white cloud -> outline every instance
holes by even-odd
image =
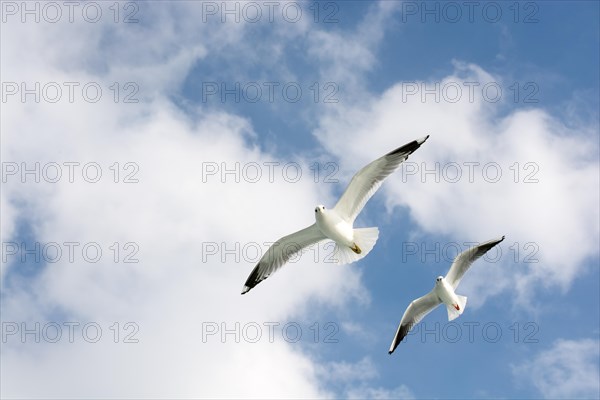
[[[600,351],[600,341],[591,339],[571,340],[562,339],[556,341],[551,348],[540,352],[530,360],[513,367],[513,373],[520,380],[529,380],[540,392],[546,398],[554,399],[561,398],[575,399],[584,398],[600,398],[600,371],[599,367]]]
[[[375,399],[379,400],[388,399],[412,399],[416,397],[406,385],[400,385],[391,389],[379,387],[375,388],[376,387],[361,386],[353,388],[346,393],[346,397],[350,399]]]
[[[11,335],[2,347],[2,397],[185,397],[327,397],[331,394],[321,386],[315,364],[293,344],[278,337],[271,344],[264,322],[284,322],[308,315],[306,306],[316,303],[324,307],[345,307],[350,301],[369,301],[361,286],[357,266],[340,267],[307,258],[289,265],[244,297],[239,292],[254,263],[222,253],[249,243],[263,244],[313,222],[312,210],[331,189],[316,186],[307,172],[298,183],[289,183],[279,175],[272,184],[266,177],[257,183],[235,182],[231,174],[223,184],[218,174],[203,181],[203,162],[225,163],[228,168],[247,163],[288,162],[256,147],[251,122],[235,115],[192,107],[184,113],[170,101],[193,64],[228,42],[234,51],[244,24],[233,27],[199,23],[198,7],[160,3],[144,9],[149,22],[156,15],[160,28],[144,22],[134,26],[63,24],[56,25],[7,23],[2,25],[3,79],[16,82],[96,82],[104,88],[104,95],[98,103],[62,100],[56,103],[10,100],[3,106],[2,161],[64,165],[60,183],[21,183],[18,176],[12,176],[2,189],[2,241],[19,241],[14,227],[18,220],[28,224],[36,241],[98,243],[104,252],[99,263],[86,262],[76,248],[74,263],[65,256],[24,277],[19,261],[2,264],[2,322],[25,322],[28,329],[41,322],[42,343],[37,344],[32,334],[22,344],[19,335]],[[84,182],[79,168],[71,184],[63,162],[98,162],[104,175],[99,183]],[[140,88],[138,104],[113,103],[109,86],[114,82],[136,81]],[[230,335],[223,341],[219,334],[201,340],[207,323],[230,329],[241,323],[240,344]],[[97,323],[103,334],[99,343],[87,343],[80,329],[87,322]],[[63,328],[59,343],[44,341],[44,325],[53,321]],[[262,327],[262,339],[256,344],[243,339],[244,326],[255,323]],[[127,241],[139,245],[138,263],[123,264]],[[138,183],[122,183],[125,162],[136,163]],[[138,343],[123,344],[125,322],[136,323]],[[203,253],[206,242],[218,246],[219,253],[210,257]],[[71,344],[65,322],[79,322]],[[120,182],[113,183],[113,162],[120,162]],[[119,343],[113,343],[114,322],[121,324]],[[111,245],[119,242],[119,262],[114,263]],[[309,163],[299,159],[306,171]]]
[[[323,366],[322,365],[321,371],[325,378],[325,379],[337,382],[345,382],[343,383],[369,380],[378,376],[376,368],[370,358],[364,358],[355,363],[352,363],[344,361],[338,362],[330,362]]]
[[[376,366],[368,356],[358,361],[354,362],[340,361],[342,362],[329,362],[322,365],[317,369],[319,375],[324,381],[334,385],[340,387],[339,392],[336,397],[340,397],[352,399],[412,399],[414,396],[409,388],[404,384],[391,388],[377,387],[373,386],[371,382],[380,376]]]
[[[87,128],[86,134],[98,139],[106,131],[122,133],[122,139],[97,140],[96,145],[70,145],[60,160],[38,148],[41,160],[98,162],[107,174],[113,160],[137,162],[140,182],[131,185],[104,180],[98,183],[7,185],[2,194],[9,200],[27,198],[27,205],[18,209],[17,216],[31,220],[37,242],[98,242],[105,253],[99,264],[86,263],[78,255],[74,264],[64,258],[58,263],[48,264],[28,286],[3,287],[3,321],[27,321],[30,329],[33,322],[62,321],[99,322],[105,337],[98,345],[79,340],[74,343],[24,345],[13,339],[3,346],[2,397],[111,397],[176,395],[181,397],[210,396],[320,397],[327,394],[319,389],[311,362],[287,343],[245,343],[220,345],[217,337],[205,344],[201,341],[203,322],[227,323],[230,328],[237,322],[285,321],[296,316],[309,298],[340,306],[361,289],[353,267],[343,269],[320,263],[315,265],[309,260],[291,264],[247,295],[239,296],[242,285],[254,263],[228,257],[224,263],[217,254],[203,262],[203,242],[215,243],[222,250],[235,248],[235,243],[266,242],[310,223],[312,207],[318,202],[310,182],[268,184],[221,184],[218,179],[202,184],[202,161],[263,162],[273,158],[244,145],[244,137],[235,118],[206,116],[198,128],[191,130],[174,109],[150,109],[150,118],[135,122],[128,133],[111,122]],[[111,343],[110,328],[115,321],[139,324],[138,344]],[[113,263],[111,243],[135,242],[139,247],[138,264]],[[10,140],[13,160],[25,158],[33,143],[22,147]],[[47,120],[32,114],[27,129],[42,130]],[[18,273],[19,262],[4,267],[4,281]],[[69,119],[68,112],[52,119],[57,122]],[[286,217],[288,210],[307,210]],[[227,384],[236,375],[236,385]]]
[[[318,64],[321,77],[328,80],[338,83],[343,91],[342,98],[358,102],[368,99],[369,93],[365,88],[362,74],[370,70],[377,65],[376,52],[385,30],[389,26],[401,2],[381,1],[371,5],[360,22],[356,30],[351,32],[314,30],[308,34],[308,55],[315,59]],[[361,96],[352,96],[359,92]]]

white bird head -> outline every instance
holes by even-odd
[[[315,212],[316,214],[323,213],[325,210],[325,206],[321,205],[317,205],[315,208]]]
[[[443,277],[442,276],[438,276],[436,279],[436,285],[442,284],[441,283],[443,279]]]

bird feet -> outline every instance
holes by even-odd
[[[355,242],[354,244],[354,247],[351,247],[351,250],[357,254],[361,254],[362,252],[362,251]]]

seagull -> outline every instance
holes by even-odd
[[[374,246],[378,238],[379,232],[378,227],[362,228],[353,228],[354,221],[367,202],[374,194],[389,175],[428,139],[429,135],[419,139],[415,140],[390,152],[365,166],[354,176],[334,208],[328,210],[322,205],[317,205],[315,209],[315,223],[301,230],[281,238],[271,246],[259,261],[246,280],[241,295],[246,293],[281,267],[292,257],[311,245],[327,239],[335,241],[336,245],[333,253],[339,264],[346,264],[359,260],[368,254]]]
[[[470,267],[473,262],[482,256],[489,250],[499,243],[503,241],[505,237],[491,240],[464,251],[457,256],[452,264],[446,277],[437,276],[434,288],[426,295],[412,301],[404,313],[389,350],[389,354],[392,354],[398,345],[415,325],[420,322],[423,318],[440,304],[443,303],[447,306],[448,320],[452,321],[463,313],[467,301],[467,297],[455,294],[455,291],[465,273]]]

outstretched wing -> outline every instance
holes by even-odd
[[[486,252],[505,239],[504,235],[500,238],[491,240],[464,251],[456,257],[447,274],[445,279],[455,290],[465,273],[470,267],[473,262],[485,254]]]
[[[389,354],[391,354],[412,328],[412,327],[418,323],[437,306],[442,302],[432,290],[426,295],[412,301],[406,310],[399,325],[389,350]]]
[[[245,283],[242,293],[243,295],[282,266],[293,256],[312,244],[316,243],[327,238],[318,228],[315,223],[313,225],[291,234],[283,237],[273,244],[269,248],[252,271]]]
[[[408,143],[370,163],[355,174],[350,183],[334,208],[340,216],[350,223],[353,223],[357,216],[363,208],[366,203],[378,189],[386,178],[397,169],[400,164],[404,161],[428,139],[429,135],[425,137]]]

